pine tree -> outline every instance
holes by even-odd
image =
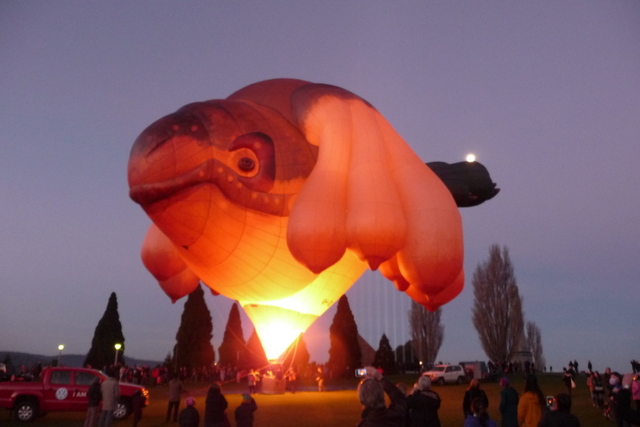
[[[219,357],[218,362],[222,365],[233,367],[240,367],[245,358],[244,353],[246,350],[246,345],[244,339],[240,315],[237,303],[234,303],[230,311],[227,324],[224,333],[222,342],[218,350]]]
[[[117,298],[115,292],[111,292],[106,309],[102,317],[97,324],[92,341],[91,347],[84,361],[84,366],[90,366],[99,369],[105,369],[113,364],[117,356],[117,362],[124,360],[125,340],[122,330],[122,326],[119,318]],[[121,348],[116,353],[115,344],[121,344]]]
[[[342,295],[338,302],[337,310],[330,328],[330,340],[329,359],[328,363],[338,375],[346,377],[353,376],[353,372],[361,365],[362,353],[359,344],[357,326],[346,295]]]
[[[200,284],[188,297],[185,303],[180,325],[176,337],[176,344],[174,347],[172,360],[174,369],[178,369],[184,367],[191,369],[211,366],[215,359],[215,353],[211,342],[213,335],[213,325],[210,313],[204,299],[204,293]]]
[[[247,342],[246,348],[247,350],[245,354],[245,366],[246,366],[252,369],[260,369],[265,367],[268,365],[268,361],[260,340],[255,330],[254,329]]]
[[[374,366],[377,367],[382,368],[384,375],[390,375],[397,374],[398,371],[394,353],[391,346],[386,334],[383,334],[380,340],[379,347],[375,355],[374,362]]]

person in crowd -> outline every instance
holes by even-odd
[[[133,417],[133,422],[132,426],[137,427],[139,422],[142,417],[142,411],[145,405],[145,398],[141,390],[136,390],[133,394],[131,400],[131,405]]]
[[[324,376],[322,367],[318,367],[317,370],[316,378],[315,379],[317,383],[318,387],[318,391],[321,392],[326,391],[326,389],[324,385]]]
[[[207,393],[205,404],[205,408],[204,427],[224,427],[228,425],[228,419],[226,414],[226,410],[228,406],[228,403],[221,390],[220,384],[214,382],[210,387]]]
[[[631,407],[632,394],[630,389],[622,386],[622,375],[616,372],[612,372],[610,379],[610,400],[615,422],[617,427],[629,427],[631,424],[636,425],[640,425],[640,411],[634,411]]]
[[[194,397],[187,397],[185,400],[185,408],[180,411],[178,419],[179,425],[181,427],[199,427],[200,421],[200,417],[199,413],[195,407],[196,403]]]
[[[431,390],[431,381],[428,376],[422,375],[419,379],[413,391],[407,398],[408,418],[407,426],[412,427],[440,427],[441,425],[438,415],[438,411],[441,404],[441,400],[439,395],[435,391]]]
[[[526,377],[525,382],[524,392],[519,400],[518,407],[518,420],[519,426],[533,427],[537,426],[542,416],[542,411],[546,404],[544,396],[538,384],[537,377],[531,374]]]
[[[510,384],[508,377],[503,377],[500,381],[501,390],[500,395],[500,402],[499,409],[502,419],[502,427],[518,427],[517,411],[518,407],[519,397],[517,392]]]
[[[292,367],[287,370],[287,371],[285,375],[286,380],[288,384],[289,388],[293,394],[295,394],[297,386],[297,374],[296,369]]]
[[[356,425],[359,427],[365,427],[394,426],[401,427],[405,426],[407,411],[407,397],[391,382],[384,377],[380,371],[373,367],[365,367],[366,372],[365,376],[358,386],[358,396],[363,408],[360,422]],[[385,401],[385,392],[390,400],[390,405],[386,408]]]
[[[248,386],[248,390],[250,395],[256,394],[256,389],[257,383],[259,376],[258,372],[253,369],[251,369],[248,374],[247,377]]]
[[[594,393],[594,403],[597,408],[604,409],[604,387],[602,378],[599,372],[595,371],[592,375],[592,381]]]
[[[571,366],[569,369],[563,368],[563,375],[562,380],[569,395],[570,397],[572,394],[572,389],[575,388],[574,375],[573,367]]]
[[[93,381],[89,388],[87,392],[88,403],[88,407],[85,420],[84,427],[94,427],[97,418],[99,405],[102,399],[101,389],[100,378],[96,377]]]
[[[481,397],[475,397],[472,401],[470,406],[472,413],[465,418],[464,427],[497,427],[497,423],[491,419],[487,411],[487,407],[485,405],[485,400]]]
[[[554,404],[552,410],[545,412],[538,426],[541,427],[580,427],[580,423],[578,418],[570,412],[571,406],[571,396],[565,393],[560,393],[554,397]]]
[[[167,422],[171,421],[176,422],[178,416],[180,401],[182,397],[182,393],[186,392],[180,379],[178,375],[172,375],[172,376],[168,384],[168,402],[166,418]]]
[[[631,386],[632,398],[635,404],[635,407],[636,411],[640,411],[640,374],[636,374],[633,376],[633,380]]]
[[[237,407],[234,414],[237,427],[253,427],[254,417],[254,413],[257,409],[257,405],[254,398],[248,394],[242,394],[242,400],[241,404]]]
[[[462,406],[463,412],[466,419],[469,415],[473,415],[473,412],[471,408],[471,404],[474,399],[479,398],[483,400],[484,407],[487,408],[489,407],[489,402],[485,392],[480,388],[480,384],[479,379],[472,379],[468,388],[465,392],[463,399]]]
[[[120,397],[120,393],[118,381],[114,376],[115,374],[113,369],[109,368],[106,371],[108,378],[103,381],[101,385],[102,403],[102,409],[98,425],[100,427],[111,427],[113,418],[113,413],[115,410]]]

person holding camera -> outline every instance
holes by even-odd
[[[571,403],[571,397],[566,393],[559,393],[554,400],[555,401],[551,411],[547,411],[543,416],[538,426],[541,427],[580,427],[579,419],[574,415],[570,413]]]
[[[363,408],[360,422],[356,425],[359,427],[404,427],[405,425],[407,410],[407,398],[393,383],[383,377],[381,372],[373,367],[365,367],[365,374],[358,387],[358,396]],[[385,392],[391,401],[390,405],[386,408],[385,401]]]

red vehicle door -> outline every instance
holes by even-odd
[[[49,380],[47,384],[44,384],[44,406],[46,411],[66,411],[71,410],[72,402],[71,398],[73,383],[72,385],[73,372],[72,370],[62,369],[55,369],[50,372]]]

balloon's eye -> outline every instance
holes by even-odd
[[[243,171],[244,172],[248,172],[252,171],[255,167],[255,163],[253,159],[246,157],[242,157],[244,158],[239,159],[238,164],[239,169]]]

